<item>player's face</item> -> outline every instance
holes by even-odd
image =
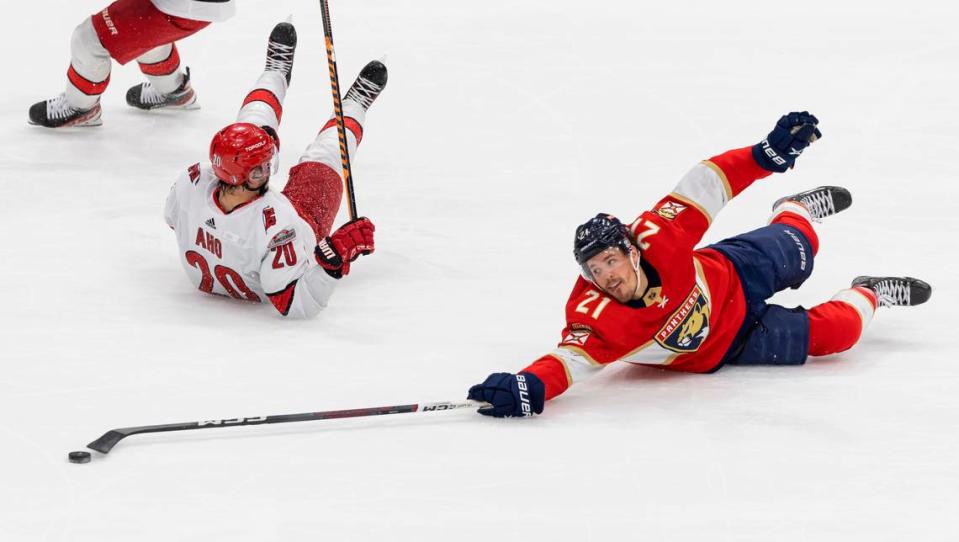
[[[258,189],[268,182],[272,171],[272,160],[271,160],[251,169],[247,177],[246,185],[251,189]]]
[[[637,274],[628,254],[617,248],[609,248],[586,261],[586,269],[594,283],[619,302],[624,303],[631,300],[637,289]]]

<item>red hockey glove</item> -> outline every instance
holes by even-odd
[[[315,254],[318,264],[331,276],[338,279],[348,274],[351,262],[355,260],[361,255],[366,255],[374,252],[374,237],[375,225],[367,218],[361,217],[343,225],[332,234],[319,242],[315,250]]]

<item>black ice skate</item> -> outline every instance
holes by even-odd
[[[57,97],[33,104],[29,110],[29,124],[52,128],[57,128],[77,126],[102,126],[101,113],[101,107],[98,101],[91,109],[83,110],[75,108],[68,103],[65,94],[60,93]]]
[[[128,105],[144,110],[150,110],[163,108],[170,109],[198,109],[199,106],[196,101],[196,95],[190,84],[190,69],[186,68],[184,77],[179,87],[172,92],[166,94],[160,93],[150,82],[145,82],[130,88],[126,95],[126,101]]]
[[[279,72],[284,75],[289,85],[291,79],[294,56],[297,43],[297,37],[295,29],[289,22],[281,22],[276,25],[272,31],[269,39],[267,53],[265,70]]]
[[[360,104],[364,109],[368,109],[385,87],[388,77],[387,68],[383,63],[377,60],[372,60],[361,71],[359,75],[343,99],[345,101],[350,100]]]
[[[773,209],[786,201],[795,201],[806,207],[814,220],[819,221],[823,218],[833,215],[850,207],[852,202],[851,194],[847,189],[836,186],[823,186],[779,199],[773,205]]]
[[[926,302],[930,298],[932,289],[928,283],[912,277],[883,277],[859,276],[852,281],[852,286],[866,287],[876,293],[880,306],[915,306]]]

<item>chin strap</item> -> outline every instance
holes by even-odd
[[[634,264],[633,262],[633,268],[636,275],[637,283],[636,292],[634,292],[635,299],[642,299],[646,294],[649,288],[649,283],[647,283],[646,287],[642,293],[639,293],[639,289],[642,283],[641,270],[640,272],[641,253],[637,248],[636,253],[636,259]],[[629,257],[632,263],[632,256]]]

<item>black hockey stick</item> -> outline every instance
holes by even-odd
[[[327,0],[320,0],[330,78],[334,105],[334,113],[337,125],[343,173],[345,184],[350,220],[356,219],[358,215],[356,207],[351,166],[344,118],[343,114],[337,67],[333,45],[332,27]]]
[[[91,449],[104,454],[108,453],[124,438],[137,434],[255,425],[311,421],[331,419],[360,417],[407,413],[444,411],[465,408],[481,408],[490,405],[486,403],[469,400],[457,402],[442,402],[353,409],[295,414],[288,414],[252,417],[154,425],[112,429],[86,446]]]

